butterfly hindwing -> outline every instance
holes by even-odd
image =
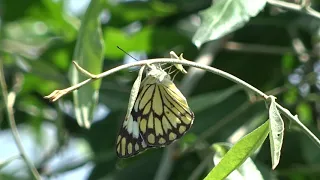
[[[136,120],[135,121],[131,114],[129,118],[124,121],[120,130],[119,134],[117,138],[116,148],[117,156],[121,158],[124,158],[133,156],[146,149],[147,145],[140,135],[138,124]]]

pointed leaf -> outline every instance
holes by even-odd
[[[249,156],[248,159],[239,167],[230,174],[228,176],[226,179],[227,180],[237,180],[241,179],[244,180],[248,179],[263,180],[263,177],[260,172],[255,165],[253,161]],[[228,151],[229,151],[232,146],[232,144],[226,143],[216,143],[212,146],[216,152],[213,158],[214,164],[217,165]]]
[[[91,2],[86,12],[81,24],[74,54],[73,58],[80,66],[84,68],[89,72],[93,74],[97,74],[101,72],[102,68],[104,43],[101,35],[101,31],[99,19],[99,15],[104,2],[103,0],[96,0]],[[86,128],[90,127],[93,116],[94,109],[97,103],[99,95],[99,88],[102,80],[96,80],[95,82],[86,85],[78,90],[73,92],[74,101],[75,109],[75,114],[79,125]],[[73,85],[78,83],[88,78],[79,72],[73,67],[72,67],[70,71],[70,79]]]
[[[205,180],[222,180],[226,178],[232,171],[236,169],[244,162],[245,162],[248,157],[262,145],[266,138],[269,132],[269,120],[262,125],[250,133],[245,136],[230,149],[216,167],[213,168],[210,173],[206,176]]]
[[[270,136],[269,134],[270,142],[271,153],[272,163],[272,169],[275,169],[278,164],[280,160],[281,149],[283,141],[284,129],[284,123],[278,110],[276,106],[276,104],[275,97],[271,96],[271,102],[269,110],[270,128]]]
[[[256,16],[264,7],[266,3],[266,0],[215,0],[209,8],[201,12],[202,20],[201,25],[193,37],[193,41],[196,46],[200,47],[204,43],[208,41],[217,39],[238,29],[244,26],[248,22],[250,18]]]

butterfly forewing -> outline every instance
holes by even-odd
[[[194,117],[194,116],[187,103],[186,100],[181,93],[173,83],[172,81],[168,80],[159,83],[155,77],[153,81],[149,79],[149,82],[152,82],[148,88],[152,90],[144,92],[152,94],[144,94],[143,96],[152,97],[146,101],[142,100],[140,101],[138,112],[143,115],[139,124],[141,134],[146,143],[150,146],[162,146],[167,145],[171,143],[175,140],[179,138],[191,127]]]

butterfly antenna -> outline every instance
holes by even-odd
[[[167,73],[170,75],[176,72],[178,70],[175,69],[169,72]]]
[[[173,72],[175,72],[176,71],[176,72],[173,77],[172,80],[173,82],[176,76],[179,72],[179,71],[174,70]]]
[[[137,59],[128,53],[118,46],[116,47],[121,50],[123,52],[135,60],[138,61]]]
[[[163,69],[165,71],[169,69],[169,71],[168,71],[170,74],[171,68],[174,66],[172,65],[169,66]]]

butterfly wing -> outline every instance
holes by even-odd
[[[118,157],[123,158],[125,158],[133,156],[143,151],[149,147],[142,137],[140,132],[139,125],[141,119],[143,115],[142,112],[144,111],[138,111],[137,109],[139,105],[139,103],[141,103],[146,100],[148,93],[146,95],[146,90],[148,90],[151,83],[153,82],[150,82],[151,78],[150,77],[146,77],[141,83],[138,94],[133,107],[131,111],[129,116],[127,116],[125,120],[124,120],[118,136],[116,146],[116,150]]]
[[[168,79],[164,79],[163,81],[159,82],[157,78],[149,77],[148,83],[142,90],[138,97],[142,101],[137,101],[134,110],[140,114],[141,114],[141,119],[139,119],[139,127],[142,138],[144,139],[148,146],[164,146],[170,144],[177,139],[178,139],[188,130],[189,130],[193,122],[194,116],[193,112],[190,109],[185,98],[172,81]]]
[[[167,74],[160,74],[160,76],[154,76],[154,74],[148,75],[141,83],[138,95],[130,114],[124,121],[119,133],[116,145],[116,150],[118,157],[124,158],[133,156],[143,151],[148,148],[165,146],[180,138],[187,130],[189,130],[193,122],[194,116],[193,112],[190,109],[184,96],[169,78],[165,78]]]
[[[116,148],[117,156],[121,158],[125,158],[133,156],[141,152],[147,148],[147,144],[145,142],[142,138],[139,132],[139,128],[136,119],[135,120],[131,114],[128,119],[125,119],[121,128],[117,139]],[[138,131],[138,135],[136,135],[137,133]]]

